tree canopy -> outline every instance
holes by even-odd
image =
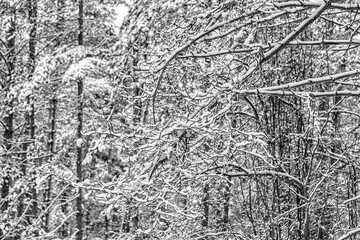
[[[35,0],[0,1],[0,190],[0,239],[272,239],[356,239],[360,230],[358,164],[360,120],[359,87],[360,4],[357,0],[236,1],[232,0],[135,0],[131,1]],[[114,25],[118,5],[129,9],[121,26]]]

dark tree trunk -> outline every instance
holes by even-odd
[[[225,184],[224,188],[223,211],[223,231],[226,231],[229,223],[229,218],[230,202],[231,194],[230,189],[231,183],[231,179],[232,178],[228,177],[228,181],[223,184]]]
[[[77,129],[77,139],[82,141],[83,117],[83,79],[78,79],[78,94],[77,92],[78,99],[77,120],[78,124]],[[78,186],[78,195],[76,199],[76,206],[77,212],[76,219],[77,229],[78,231],[76,237],[77,240],[83,240],[83,199],[82,188]],[[84,45],[83,40],[83,0],[78,0],[78,21],[79,25],[78,27],[79,31],[78,38],[78,45],[80,46]],[[77,182],[79,185],[82,181],[82,170],[83,150],[81,144],[78,143],[77,148],[76,172],[77,176]]]
[[[202,201],[203,209],[203,213],[202,226],[206,228],[209,226],[209,201],[210,197],[209,192],[209,183],[206,183],[203,190],[203,197]]]
[[[49,138],[47,145],[49,155],[50,153],[49,162],[51,162],[52,161],[54,152],[55,152],[55,144],[56,122],[56,114],[57,104],[57,100],[54,95],[50,100],[49,103],[49,135],[48,140]],[[51,213],[52,188],[52,175],[50,175],[47,180],[47,188],[45,194],[45,203],[47,211],[46,210],[45,219],[45,225],[46,231],[50,231]]]
[[[36,46],[37,24],[37,4],[38,4],[36,0],[28,0],[28,12],[29,22],[31,26],[29,34],[29,71],[28,80],[29,82],[33,80],[33,75],[35,70],[36,54]],[[30,111],[26,113],[26,120],[29,130],[27,130],[30,138],[30,143],[34,143],[35,137],[35,108],[34,104],[35,98],[32,96],[30,99]],[[33,204],[32,205],[32,217],[35,221],[38,215],[38,199],[35,180],[33,177],[32,179],[31,196]],[[27,153],[28,147],[28,145],[24,146],[25,150]],[[35,235],[38,236],[38,232],[36,231]],[[26,172],[26,170],[23,171]]]
[[[129,233],[130,231],[130,220],[131,212],[131,208],[130,206],[131,202],[132,201],[128,200],[126,202],[126,207],[125,212],[123,218],[122,229],[123,233]]]

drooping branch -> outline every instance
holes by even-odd
[[[269,60],[283,49],[294,39],[312,23],[321,16],[321,15],[329,6],[331,2],[332,1],[325,1],[310,17],[305,20],[298,26],[286,37],[269,50],[270,51],[265,52],[263,58],[259,60],[254,60],[250,65],[248,69],[244,75],[240,76],[240,80],[244,80],[250,76],[261,64]]]

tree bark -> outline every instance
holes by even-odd
[[[11,88],[13,80],[13,75],[15,68],[15,48],[16,14],[16,8],[13,6],[9,6],[9,15],[11,16],[9,20],[10,22],[5,30],[6,40],[6,46],[7,52],[6,56],[7,66],[7,78],[5,84],[5,88],[8,92],[9,95]],[[12,97],[10,95],[6,97],[4,104],[5,106],[5,115],[3,118],[4,132],[3,134],[4,144],[6,151],[6,161],[11,161],[13,142],[14,127],[13,126],[14,122],[13,103]],[[12,180],[11,178],[11,174],[8,169],[4,174],[2,181],[1,192],[1,198],[3,202],[0,210],[3,213],[7,211],[9,207],[9,201],[7,198],[10,192],[10,188]],[[0,231],[0,239],[4,233]]]
[[[83,117],[83,79],[78,79],[77,86],[78,90],[77,94],[78,98],[78,102],[77,123],[78,123],[77,130],[77,139],[82,141]],[[77,229],[78,231],[76,235],[77,240],[83,240],[83,207],[82,209],[83,199],[82,188],[78,185],[78,195],[76,199],[76,206],[77,212],[76,219]],[[79,47],[84,45],[83,40],[83,0],[78,0],[78,25],[79,23],[78,43]],[[82,161],[83,157],[81,144],[77,144],[77,155],[76,166],[77,182],[79,185],[82,181]]]
[[[227,180],[228,181],[223,184],[225,184],[224,188],[223,211],[223,230],[224,232],[227,231],[227,226],[229,222],[229,218],[230,202],[231,194],[230,190],[231,182],[231,177],[228,177]]]
[[[203,190],[203,200],[202,198],[203,211],[202,226],[206,228],[209,226],[209,201],[210,197],[209,192],[209,183],[206,183]]]
[[[52,160],[52,158],[55,151],[55,144],[56,122],[56,116],[57,100],[55,96],[54,96],[50,99],[49,104],[49,137],[48,146],[47,146],[49,154],[50,154],[49,161],[50,163]],[[45,198],[46,206],[47,211],[45,215],[45,225],[46,231],[50,231],[51,217],[51,209],[50,204],[51,206],[52,192],[52,175],[50,175],[47,180],[47,189],[45,194]]]
[[[34,0],[28,0],[29,9],[28,10],[28,15],[30,24],[29,39],[29,69],[28,82],[32,81],[35,69],[36,55],[36,47],[37,25],[37,7],[38,1]],[[35,136],[35,112],[34,99],[32,95],[30,101],[31,110],[27,113],[26,120],[28,124],[30,137],[30,142],[34,144]],[[32,179],[31,195],[32,199],[32,218],[36,220],[38,213],[38,197],[36,187],[36,183],[34,177]],[[36,231],[35,235],[38,236],[38,232]],[[28,148],[26,145],[26,152]]]

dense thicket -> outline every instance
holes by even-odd
[[[1,166],[0,239],[273,239],[356,239],[360,230],[359,193],[359,81],[360,9],[358,1],[259,1],[207,0],[198,1],[136,0],[126,4],[119,1],[20,0],[16,1],[1,1],[0,66]],[[114,16],[113,7],[121,3],[127,5],[129,13],[116,35],[113,24]]]

